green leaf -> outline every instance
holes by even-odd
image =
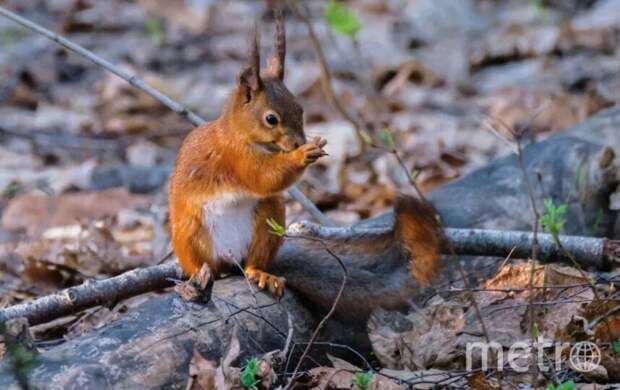
[[[361,22],[357,16],[352,10],[335,0],[330,0],[325,8],[324,15],[331,28],[341,34],[354,37],[361,28],[362,26]]]
[[[615,341],[612,343],[614,352],[617,355],[615,356],[620,356],[620,341]]]
[[[557,390],[556,386],[553,384],[551,383],[547,385],[547,390]]]
[[[392,151],[395,149],[395,145],[392,134],[391,133],[388,128],[384,128],[381,133],[381,138],[386,148]]]
[[[244,369],[241,374],[240,381],[242,386],[249,389],[255,389],[257,384],[261,381],[257,379],[258,365],[259,361],[255,357],[247,361]]]
[[[573,390],[575,386],[575,385],[574,381],[570,380],[565,382],[564,382],[557,387],[557,390]]]
[[[355,374],[352,380],[352,383],[360,390],[367,390],[372,382],[374,377],[374,373],[372,371],[368,371],[366,372],[359,372]]]
[[[558,241],[560,233],[564,226],[566,222],[566,218],[565,217],[567,209],[567,204],[562,204],[556,207],[551,199],[545,199],[544,202],[545,213],[541,216],[540,221],[541,225],[551,234],[556,242]]]
[[[270,231],[271,233],[276,235],[282,237],[286,234],[285,228],[272,218],[268,218],[266,221],[267,224],[271,230]]]
[[[147,21],[145,25],[146,30],[152,41],[155,46],[159,47],[163,46],[164,42],[164,32],[160,20],[153,18]]]

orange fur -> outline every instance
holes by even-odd
[[[396,200],[395,211],[396,220],[395,229],[395,234],[401,245],[411,256],[410,263],[410,272],[417,281],[423,284],[430,282],[439,268],[441,259],[440,250],[443,239],[443,234],[434,209],[429,203],[407,196],[401,196]]]
[[[307,143],[303,130],[303,111],[282,81],[284,73],[284,26],[278,14],[276,47],[267,72],[261,76],[257,38],[253,42],[249,65],[241,71],[237,84],[221,116],[216,120],[193,130],[181,145],[171,179],[169,195],[172,244],[180,265],[186,274],[194,276],[206,262],[214,276],[218,275],[224,262],[219,258],[230,243],[227,239],[233,236],[233,247],[243,240],[242,249],[246,275],[262,288],[267,288],[274,293],[282,295],[285,279],[265,272],[282,242],[281,238],[270,233],[265,220],[272,218],[284,226],[285,210],[281,193],[299,179],[307,166],[325,154],[322,149],[326,142],[318,137]],[[396,204],[396,227],[394,239],[411,255],[410,268],[413,277],[423,284],[430,281],[440,262],[439,250],[442,235],[432,206],[409,197],[400,197]],[[235,210],[237,203],[220,205],[217,201],[227,197],[251,199],[242,218],[234,214],[217,214],[220,209]],[[232,223],[244,223],[246,216],[249,226],[243,225],[244,230],[240,232],[233,231],[238,225],[232,226],[229,236],[226,223],[221,221],[221,215],[228,219],[237,217]],[[211,234],[215,231],[225,239],[215,241]],[[373,246],[368,248],[368,252],[375,252],[379,249],[373,240]],[[270,114],[277,118],[275,125],[268,120]],[[358,243],[360,249],[365,248],[363,243]],[[249,242],[245,248],[246,237]]]
[[[174,170],[171,178],[169,195],[172,244],[184,273],[192,276],[198,272],[203,264],[207,263],[214,274],[218,275],[221,262],[215,258],[214,243],[209,230],[204,224],[203,206],[208,202],[231,194],[255,200],[251,239],[245,258],[245,271],[249,278],[258,282],[260,288],[267,288],[276,293],[282,293],[285,280],[264,272],[281,244],[281,238],[270,233],[265,220],[272,218],[284,226],[285,212],[281,192],[295,183],[301,176],[306,166],[325,154],[322,149],[326,142],[318,137],[307,143],[303,130],[303,111],[282,81],[284,70],[284,26],[279,15],[275,53],[270,61],[271,67],[265,75],[259,75],[258,43],[256,38],[252,47],[250,65],[242,70],[235,88],[222,114],[217,120],[195,129],[187,136],[179,150]],[[278,118],[277,124],[273,125],[267,119],[270,114]]]

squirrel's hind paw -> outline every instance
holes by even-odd
[[[262,290],[267,289],[273,294],[277,296],[281,296],[283,295],[286,282],[285,278],[276,276],[260,270],[253,268],[247,267],[245,272],[249,280],[257,283],[258,287]]]

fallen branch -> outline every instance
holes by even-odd
[[[559,239],[564,249],[557,246],[551,234],[538,233],[538,260],[544,262],[556,261],[572,263],[571,256],[582,266],[599,269],[603,269],[620,262],[620,241],[603,238],[559,235]],[[534,241],[534,234],[530,232],[477,229],[465,229],[445,228],[444,233],[458,255],[483,256],[504,257],[512,251],[512,258],[528,258],[531,254],[532,245]],[[391,228],[375,227],[367,228],[358,226],[346,227],[326,227],[305,221],[291,225],[290,229],[296,234],[310,234],[323,239],[349,239],[354,236],[371,235],[383,235],[389,232]],[[451,253],[444,248],[445,255]]]
[[[0,6],[0,15],[5,17],[35,32],[40,34],[73,52],[78,54],[129,83],[131,85],[147,94],[187,120],[195,126],[200,126],[206,123],[205,120],[184,106],[180,104],[161,92],[149,85],[137,75],[126,72],[117,66],[79,45],[35,23],[16,14],[5,8]],[[330,219],[321,212],[300,190],[295,187],[291,187],[288,191],[291,197],[302,205],[316,220],[325,225],[332,225]]]
[[[182,274],[178,266],[174,262],[150,267],[132,270],[118,276],[106,279],[93,281],[87,281],[80,285],[73,287],[17,305],[0,310],[0,323],[13,319],[21,317],[28,319],[30,326],[50,321],[54,319],[73,314],[88,308],[101,305],[108,305],[137,295],[171,286],[174,279],[182,279]]]
[[[31,325],[39,324],[89,308],[100,305],[108,305],[130,297],[168,287],[173,284],[172,279],[181,279],[182,275],[177,265],[171,263],[133,270],[112,278],[86,282],[81,285],[4,309],[0,311],[0,322],[19,317],[26,317]],[[502,257],[511,252],[514,258],[526,258],[530,255],[533,238],[531,232],[446,228],[444,233],[458,255],[485,256]],[[539,233],[539,260],[544,262],[559,261],[570,262],[567,251],[583,266],[601,269],[620,262],[620,241],[603,238],[572,236],[559,236],[565,250],[556,247],[552,235]],[[290,225],[289,232],[293,237],[303,235],[326,240],[349,240],[372,235],[382,236],[391,231],[387,228],[339,227],[327,227],[307,222]],[[452,254],[445,248],[445,254]]]

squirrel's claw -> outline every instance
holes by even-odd
[[[323,148],[328,142],[324,139],[319,137],[315,137],[309,142],[300,146],[299,150],[302,155],[302,162],[304,165],[308,165],[314,162],[319,158],[327,155]]]
[[[245,272],[249,280],[257,283],[259,289],[263,290],[267,289],[271,293],[277,296],[282,296],[284,292],[284,288],[286,283],[286,279],[282,277],[278,277],[263,271],[252,268],[247,268]]]

